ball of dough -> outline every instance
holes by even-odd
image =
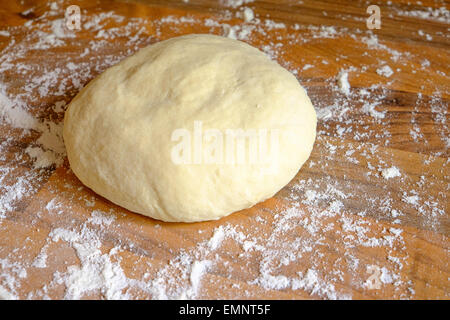
[[[212,35],[187,35],[160,42],[146,47],[107,70],[83,88],[70,104],[65,115],[63,133],[71,169],[84,184],[105,198],[129,210],[160,220],[176,222],[191,222],[217,219],[239,210],[247,208],[274,195],[293,178],[311,153],[316,133],[316,114],[309,98],[294,76],[256,48],[239,41]]]

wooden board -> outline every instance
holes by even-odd
[[[0,151],[0,297],[27,299],[106,299],[206,298],[313,299],[449,299],[449,293],[449,159],[448,105],[450,88],[449,7],[445,1],[372,1],[381,8],[381,29],[367,30],[367,3],[355,1],[252,1],[239,5],[237,1],[192,0],[188,1],[58,1],[53,3],[31,0],[23,2],[4,1],[0,3]],[[196,224],[164,223],[129,212],[100,197],[82,185],[70,170],[61,142],[60,131],[65,105],[86,83],[104,70],[140,48],[157,41],[188,33],[212,33],[237,37],[263,50],[295,74],[308,91],[319,116],[318,135],[312,156],[290,184],[269,200],[220,220]],[[71,31],[64,27],[64,11],[70,5],[80,6],[82,29]],[[348,95],[339,85],[337,79],[347,71],[350,88]],[[256,18],[245,22],[241,13],[245,6],[252,9]]]

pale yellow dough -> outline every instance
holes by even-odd
[[[274,195],[294,177],[311,153],[316,133],[316,114],[308,96],[295,77],[256,48],[239,41],[212,35],[189,35],[163,41],[142,49],[106,71],[88,84],[70,103],[64,119],[64,138],[71,169],[84,184],[105,198],[131,211],[164,221],[189,222],[217,219],[239,210],[247,208]],[[203,129],[266,129],[279,131],[278,157],[272,173],[265,172],[266,164],[193,163],[183,164],[175,163],[171,155],[176,142],[172,138],[173,131],[182,128],[193,131],[195,121],[203,123]]]

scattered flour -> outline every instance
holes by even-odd
[[[208,244],[210,248],[210,249],[215,250],[219,247],[224,239],[225,235],[224,229],[221,225],[220,227],[216,228],[212,237],[209,241]]]
[[[211,261],[207,260],[204,260],[200,261],[195,261],[193,262],[191,271],[190,276],[191,287],[188,293],[187,292],[187,297],[195,297],[200,287],[200,282],[202,278],[207,270],[207,268],[211,265]]]
[[[393,71],[388,65],[384,65],[386,66],[381,67],[376,70],[377,74],[388,78],[392,76],[394,72]]]
[[[409,11],[403,10],[397,10],[396,13],[397,14],[401,16],[419,18],[419,19],[436,21],[449,24],[450,22],[450,11],[444,6],[440,8],[432,8],[430,7],[425,10],[413,10]]]
[[[248,4],[253,2],[256,0],[221,0],[221,2],[224,6],[228,7],[237,8],[245,4]]]
[[[338,75],[338,84],[341,90],[344,94],[349,95],[350,93],[350,85],[348,81],[348,72],[344,70],[342,70]]]
[[[9,292],[9,291],[2,286],[0,284],[0,300],[17,300],[17,297]]]
[[[383,169],[381,172],[382,176],[386,179],[395,178],[395,177],[399,177],[402,175],[397,167],[391,167],[389,168]]]
[[[241,11],[238,11],[237,13],[237,17],[241,18],[245,21],[244,22],[248,23],[253,21],[255,17],[254,11],[250,8],[246,7]]]

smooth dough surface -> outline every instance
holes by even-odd
[[[188,35],[167,40],[148,46],[107,70],[84,87],[70,104],[65,114],[63,134],[71,169],[84,184],[105,198],[131,211],[165,221],[190,222],[216,219],[253,205],[273,196],[293,178],[311,153],[316,133],[316,114],[308,96],[295,77],[256,48],[239,41],[212,35]],[[278,132],[277,160],[270,164],[273,171],[266,173],[267,163],[177,163],[173,161],[173,149],[180,141],[174,141],[173,132],[181,128],[194,133],[196,123],[201,122],[203,130],[214,129],[223,132],[228,129],[259,130],[271,130]],[[204,146],[214,140],[205,140]]]

